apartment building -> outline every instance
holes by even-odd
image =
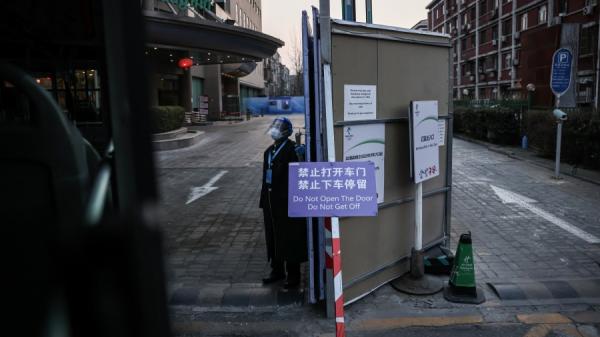
[[[283,63],[279,53],[275,53],[272,57],[264,60],[265,96],[287,96],[291,94],[290,70]]]
[[[181,105],[188,111],[206,110],[203,106],[208,106],[208,119],[217,120],[228,114],[245,111],[244,106],[245,98],[263,95],[265,87],[263,60],[272,56],[284,42],[262,33],[262,13],[261,0],[142,0],[145,17],[148,21],[149,41],[146,55],[151,71],[151,105]],[[188,69],[181,69],[178,65],[178,60],[184,58],[193,59],[193,66]]]
[[[426,19],[422,19],[424,20],[421,20],[410,29],[416,30],[420,30],[425,31],[429,30],[428,20]]]
[[[532,96],[534,105],[549,106],[554,105],[554,98],[549,86],[552,56],[555,50],[561,47],[570,48],[575,56],[571,88],[560,100],[562,106],[598,106],[598,48],[599,12],[597,0],[434,0],[427,6],[429,30],[451,35],[453,44],[454,86],[454,98],[490,99]]]

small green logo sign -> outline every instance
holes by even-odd
[[[165,3],[169,3],[176,6],[182,10],[184,10],[189,7],[192,7],[198,10],[212,11],[213,6],[215,2],[212,0],[160,0]]]

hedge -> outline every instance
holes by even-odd
[[[504,145],[518,145],[523,135],[527,135],[529,146],[541,156],[549,158],[553,158],[555,154],[556,138],[556,122],[551,109],[534,109],[521,111],[520,107],[499,106],[475,106],[457,105],[454,112],[454,131],[468,136],[472,138]],[[581,166],[593,169],[600,169],[600,112],[590,109],[577,108],[568,110],[568,119],[563,125],[562,148],[562,161],[575,166]]]
[[[577,166],[582,166],[594,169],[600,169],[600,117],[597,111],[590,110],[572,110],[568,112],[568,120],[563,123],[563,131],[561,155],[562,161]],[[549,158],[553,158],[555,154],[556,140],[556,122],[551,110],[531,110],[527,112],[524,123],[530,146],[541,155]]]
[[[161,133],[170,131],[175,130],[181,128],[184,122],[185,116],[185,109],[180,106],[156,106],[151,108],[151,112],[153,116],[154,122],[153,133]]]
[[[518,144],[520,140],[521,118],[521,113],[519,109],[504,106],[486,107],[473,107],[463,106],[455,108],[454,115],[454,130],[458,133],[463,133],[473,138],[492,142],[497,144],[512,145]]]

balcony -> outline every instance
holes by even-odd
[[[495,44],[494,46],[493,40],[491,40],[484,43],[479,46],[479,53],[482,54],[489,53],[497,50],[497,46]]]

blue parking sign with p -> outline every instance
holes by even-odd
[[[561,48],[556,51],[553,56],[552,70],[551,77],[551,81],[550,85],[552,90],[555,95],[560,96],[566,92],[569,88],[571,84],[571,77],[573,56],[570,50],[566,48]]]

